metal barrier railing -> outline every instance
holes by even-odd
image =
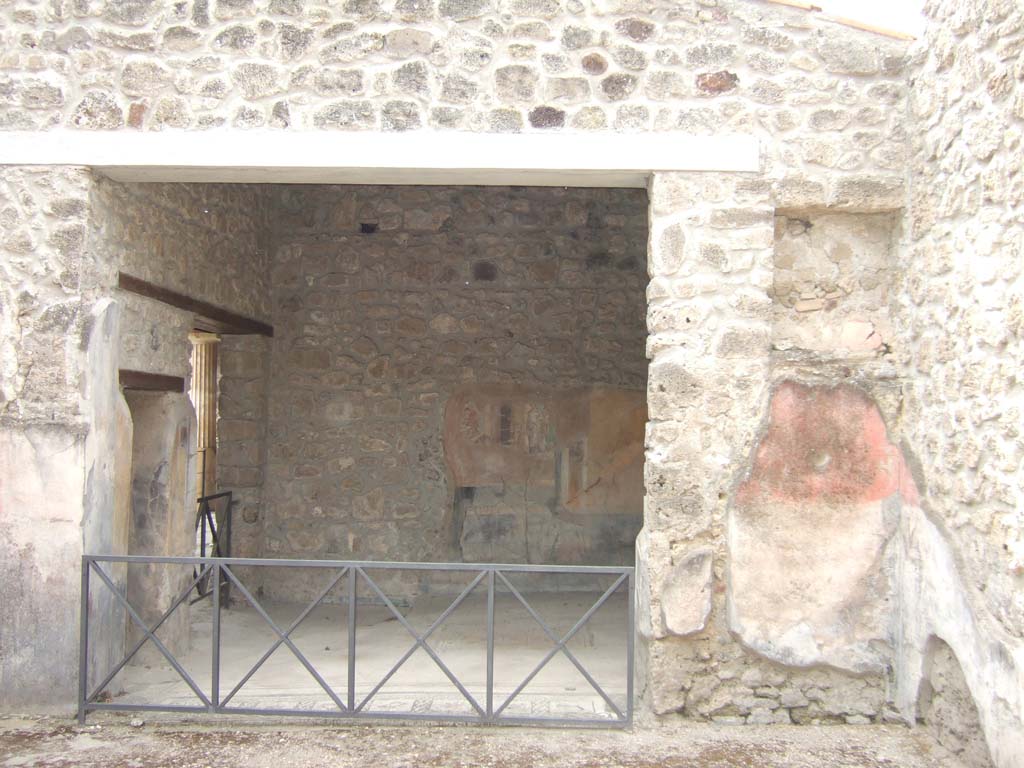
[[[229,490],[198,497],[195,524],[197,539],[198,557],[203,558],[212,557],[221,558],[231,556],[231,547],[233,492]],[[197,596],[192,599],[193,603],[210,596],[209,575],[205,578],[199,578],[195,586]],[[226,603],[229,599],[230,582],[222,585],[224,592],[221,598]],[[194,576],[199,576],[199,569],[193,569]],[[216,509],[214,502],[223,501]]]
[[[81,623],[78,718],[83,724],[88,711],[160,711],[225,714],[251,714],[376,719],[427,720],[530,725],[629,726],[633,718],[635,628],[634,569],[626,567],[475,564],[461,563],[404,563],[309,560],[85,555],[82,561]],[[431,636],[482,583],[486,589],[486,677],[483,701],[478,701],[429,643]],[[625,590],[625,699],[616,703],[567,645],[613,594]],[[513,598],[534,619],[553,646],[520,683],[498,701],[495,683],[495,620],[497,594]],[[508,711],[510,706],[559,652],[573,665],[603,701],[608,717],[512,715]],[[376,710],[371,706],[376,695],[419,648],[424,651],[472,708],[471,716],[443,712]],[[419,633],[366,571],[450,571],[474,574],[471,581],[427,629]],[[279,647],[286,646],[334,704],[331,710],[274,707],[230,706],[232,701]],[[407,630],[414,643],[365,696],[357,696],[356,675],[358,660],[357,630],[360,582],[370,589],[370,599],[383,607]],[[224,696],[221,689],[222,582],[232,585],[277,635],[274,643]],[[567,632],[558,635],[508,577],[518,573],[611,577],[612,583]],[[347,683],[345,691],[335,691],[290,636],[344,578],[347,646]],[[209,689],[203,689],[155,634],[203,579],[212,584],[212,626]],[[283,568],[335,570],[326,588],[283,630],[234,571],[238,568]],[[199,702],[193,705],[119,703],[104,699],[106,688],[147,643],[151,641]],[[89,605],[94,576],[109,590],[142,636],[97,685],[89,686]],[[101,564],[192,566],[194,578],[156,622],[147,625]]]

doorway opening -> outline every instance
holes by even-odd
[[[499,695],[514,697],[508,713],[525,718],[555,706],[613,718],[626,711],[627,668],[623,663],[632,628],[627,578],[642,521],[646,378],[647,199],[645,190],[600,188],[163,185],[136,184],[118,192],[118,212],[144,201],[173,199],[175,234],[152,232],[165,246],[160,259],[176,258],[168,243],[190,241],[188,273],[206,277],[166,288],[207,303],[265,308],[257,318],[273,326],[273,336],[250,345],[239,337],[195,332],[195,312],[180,317],[191,332],[192,398],[197,415],[195,484],[198,490],[239,493],[237,557],[270,561],[231,566],[219,576],[232,582],[231,609],[210,599],[193,605],[184,668],[209,671],[216,642],[231,650],[218,661],[241,701],[262,707],[270,699],[330,710],[338,704],[307,666],[329,670],[323,681],[332,692],[349,685],[385,708],[443,711],[466,703],[425,647],[402,656],[410,640],[436,630],[437,654],[468,689],[480,692],[485,671]],[[129,665],[123,701],[149,703],[158,692],[179,707],[196,692],[160,659],[148,669]],[[358,605],[360,648],[374,650],[349,683],[349,651],[328,638],[356,631],[351,612]],[[197,263],[200,238],[218,236],[217,261]],[[180,271],[127,263],[147,280]],[[580,664],[616,693],[612,703],[591,685]],[[463,569],[399,567],[417,563],[454,563]],[[347,589],[348,568],[359,568],[355,595]],[[483,662],[492,643],[499,646],[495,669]],[[163,563],[181,581],[185,563]],[[280,636],[288,627],[301,659]],[[194,541],[176,551],[160,554],[191,556]],[[283,561],[325,562],[324,567],[286,565]],[[134,212],[133,221],[163,221]],[[191,204],[195,218],[179,216]]]

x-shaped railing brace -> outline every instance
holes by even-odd
[[[563,637],[559,637],[500,570],[492,569],[494,573],[525,608],[555,645],[492,715],[486,712],[445,664],[427,641],[431,636],[465,600],[488,574],[488,570],[482,570],[423,634],[418,633],[392,602],[360,566],[343,567],[337,575],[283,632],[227,565],[206,564],[152,626],[147,625],[109,577],[95,561],[87,566],[98,575],[144,635],[85,700],[92,702],[135,655],[147,641],[151,641],[198,698],[208,709],[218,709],[229,702],[282,644],[286,645],[342,712],[360,713],[419,647],[424,650],[482,718],[495,721],[560,651],[565,655],[620,720],[626,717],[575,656],[567,645],[628,577],[625,573],[615,581]],[[413,644],[355,708],[347,707],[289,637],[347,573],[353,578],[360,574],[392,614],[413,637]],[[212,569],[224,573],[277,635],[277,639],[223,700],[212,702],[156,635],[161,626],[188,597],[192,590]],[[494,582],[492,578],[487,585],[493,596]],[[489,697],[494,680],[488,679]],[[349,625],[349,632],[354,633],[356,628]]]
[[[290,639],[290,635],[344,576],[349,568],[342,569],[338,575],[283,633],[280,629],[246,587],[242,584],[225,564],[221,569],[268,624],[278,637],[274,644],[219,705],[224,706],[235,695],[282,643],[286,644],[299,661],[323,689],[340,710],[347,711],[347,707],[323,678]]]
[[[482,580],[487,572],[482,570],[456,599],[431,625],[421,636],[398,610],[393,603],[367,575],[363,569],[357,567],[356,571],[361,575],[400,623],[414,637],[414,643],[384,677],[370,692],[356,708],[356,712],[362,711],[365,706],[411,656],[418,648],[422,648],[438,666],[481,717],[486,717],[484,710],[444,663],[426,641],[430,636],[457,608]]]
[[[116,675],[141,648],[147,640],[151,640],[161,653],[206,707],[213,707],[211,702],[161,641],[155,634],[163,624],[184,601],[198,582],[208,573],[212,566],[207,564],[200,574],[194,578],[184,592],[180,593],[171,606],[151,628],[146,624],[104,571],[94,562],[90,562],[90,566],[124,607],[134,623],[143,631],[144,635],[133,648],[95,690],[87,700],[92,702]]]
[[[554,632],[499,569],[495,573],[538,623],[550,640],[556,644],[551,650],[494,713],[494,719],[498,718],[509,705],[529,684],[559,651],[563,652],[620,720],[625,717],[619,708],[587,671],[566,645],[580,630],[627,578],[625,574],[621,575],[568,632],[561,638]]]

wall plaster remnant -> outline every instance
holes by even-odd
[[[750,474],[737,491],[735,504],[729,518],[729,625],[743,642],[759,653],[787,665],[805,667],[823,664],[856,673],[883,672],[891,660],[890,633],[893,602],[893,542],[902,503],[917,504],[917,492],[898,448],[890,443],[878,407],[862,392],[849,386],[811,387],[785,381],[773,392],[767,427],[757,447]]]

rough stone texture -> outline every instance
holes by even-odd
[[[893,555],[881,556],[894,536],[900,504],[867,503],[876,478],[891,469],[893,450],[879,412],[893,416],[892,384],[873,383],[868,394],[846,393],[853,408],[842,410],[825,403],[818,413],[840,430],[805,426],[803,438],[787,436],[793,420],[771,427],[769,392],[788,379],[806,379],[833,386],[856,364],[864,381],[892,376],[891,362],[818,343],[815,349],[779,349],[792,310],[775,295],[775,288],[792,282],[798,272],[815,285],[831,245],[849,241],[872,256],[864,264],[865,274],[891,260],[892,217],[825,219],[807,256],[815,263],[801,266],[793,256],[802,246],[777,235],[772,199],[798,188],[808,209],[821,208],[830,193],[823,184],[787,181],[777,186],[718,175],[656,174],[652,182],[648,346],[650,365],[645,528],[638,541],[639,621],[649,641],[643,648],[645,696],[656,712],[677,711],[722,722],[869,722],[885,717],[887,697],[884,671],[892,659]],[[862,520],[861,546],[848,553],[849,521],[833,501],[814,503],[814,479],[789,470],[806,472],[806,453],[816,442],[831,449],[850,472],[832,470],[833,489],[846,488],[852,495],[846,507]],[[707,588],[712,607],[701,632],[671,638],[672,618]],[[710,588],[701,570],[679,567],[709,548],[714,553]],[[810,512],[818,524],[831,518],[838,550],[802,518]],[[768,568],[787,559],[797,559],[801,568]],[[825,648],[800,641],[801,633],[816,635]],[[888,317],[867,298],[862,306]],[[885,449],[863,456],[865,444]],[[790,383],[793,392],[814,392]],[[857,670],[852,678],[836,667]],[[834,573],[822,576],[827,561]]]
[[[946,642],[961,664],[996,766],[1024,765],[1024,514],[1020,503],[1024,474],[1024,441],[1020,432],[1024,390],[1019,374],[1024,358],[1022,258],[1022,97],[1020,49],[1024,34],[1024,14],[1018,3],[939,0],[927,4],[928,31],[912,63],[913,89],[909,112],[916,126],[908,142],[909,204],[903,218],[903,269],[897,292],[895,323],[901,337],[897,356],[904,375],[902,429],[919,467],[923,510],[905,520],[908,582],[899,672],[903,712],[911,716],[928,642],[933,635]]]
[[[934,639],[930,646],[918,701],[918,714],[935,736],[938,741],[955,755],[969,768],[991,768],[992,763],[973,699],[959,663],[949,646],[941,640]]]
[[[77,644],[78,586],[86,504],[86,441],[89,403],[80,387],[88,364],[80,345],[87,341],[93,318],[91,314],[88,253],[84,246],[88,215],[89,173],[77,168],[0,168],[0,215],[3,219],[3,236],[0,240],[0,538],[0,601],[4,606],[4,619],[0,623],[0,680],[5,708],[70,707],[75,698]],[[47,509],[43,533],[40,518],[25,511]]]
[[[116,269],[248,317],[270,320],[269,253],[263,241],[268,237],[268,195],[263,188],[245,185],[189,184],[121,184],[98,178],[92,190],[91,205],[97,224],[92,248],[101,259],[98,271],[108,286],[114,284]],[[261,550],[263,465],[265,460],[267,363],[268,345],[263,337],[225,335],[221,340],[218,415],[218,463],[219,489],[234,491],[233,554],[256,557]],[[195,315],[155,301],[119,291],[114,293],[121,312],[115,363],[104,361],[104,365],[185,377],[191,376],[189,332],[197,325]]]
[[[93,191],[92,208],[103,213],[102,229],[94,246],[103,258],[103,280],[113,285],[117,270],[248,317],[265,320],[269,317],[269,254],[262,240],[266,231],[266,202],[258,187],[246,185],[125,184],[99,179]],[[148,299],[120,292],[117,297],[122,306],[120,367],[179,376],[189,376],[189,332],[194,326],[194,315]]]
[[[485,509],[521,520],[524,514],[548,518],[554,484],[508,476],[506,489],[471,471],[464,479],[446,461],[442,440],[445,406],[456,392],[483,385],[516,385],[563,396],[590,386],[642,392],[647,373],[643,352],[645,197],[642,191],[485,188],[284,187],[274,188],[274,323],[265,492],[264,549],[265,555],[416,560],[461,560],[475,540],[452,527],[456,506],[471,524]],[[525,439],[534,424],[535,459],[550,474],[556,462],[538,411],[528,418],[523,392],[509,400],[508,440]],[[572,507],[566,525],[565,555],[579,559],[588,554],[571,543]],[[603,448],[595,455],[640,464],[640,435],[631,458]],[[639,470],[632,484],[634,521],[640,511]],[[612,546],[628,551],[631,537],[618,535]],[[498,413],[479,429],[500,428]],[[462,486],[477,490],[471,499],[456,489]],[[522,559],[536,560],[545,547]],[[613,503],[608,511],[629,512]]]
[[[809,213],[803,216],[776,216],[775,268],[772,291],[773,305],[773,347],[796,356],[811,351],[825,357],[861,358],[887,354],[894,335],[889,311],[897,278],[894,236],[894,217],[890,214]]]
[[[219,347],[219,388],[217,434],[218,443],[217,466],[219,488],[233,490],[232,555],[240,557],[258,557],[261,551],[263,516],[262,500],[266,454],[265,446],[267,425],[267,387],[269,379],[269,340],[259,336],[223,335]]]
[[[979,2],[964,5],[965,18],[986,19],[983,29],[942,29],[954,19],[957,3],[936,2],[930,10],[937,23],[916,65],[918,88],[911,105],[923,128],[913,139],[911,204],[905,220],[905,246],[908,258],[899,293],[899,318],[907,343],[900,353],[907,372],[905,428],[921,462],[929,508],[948,527],[972,574],[986,573],[985,606],[1009,634],[1024,638],[1024,593],[1020,590],[1024,564],[1024,521],[1018,501],[1024,445],[1019,428],[1024,399],[1024,387],[1011,373],[1024,365],[1024,322],[1020,247],[1022,198],[1020,118],[1009,99],[990,96],[985,69],[994,77],[1013,62],[1007,57],[1021,34],[1022,13],[998,3]]]
[[[695,716],[790,721],[789,707],[781,708],[777,698],[756,696],[758,687],[778,692],[759,670],[758,661],[740,648],[724,623],[723,571],[727,553],[720,532],[726,520],[731,473],[751,451],[767,396],[773,228],[767,190],[745,199],[746,226],[723,231],[713,225],[724,211],[737,211],[740,180],[722,175],[656,174],[649,189],[651,226],[648,271],[648,354],[651,359],[648,398],[645,523],[637,544],[639,620],[641,634],[650,639],[641,658],[646,699],[656,712],[682,711]],[[678,567],[709,547],[713,553],[712,609],[704,631],[689,638],[670,638],[665,623],[683,609],[676,600],[703,592],[703,571]],[[722,272],[722,262],[700,258],[710,250],[738,268]],[[789,680],[789,672],[780,672],[778,682]]]
[[[57,125],[94,130],[181,127],[201,129],[230,123],[288,130],[421,130],[438,124],[399,97],[412,96],[424,103],[440,98],[463,106],[461,119],[439,123],[449,129],[497,132],[568,130],[592,125],[704,134],[747,133],[762,136],[768,164],[777,171],[880,177],[900,186],[907,128],[901,107],[906,89],[900,71],[906,44],[816,20],[800,10],[746,0],[719,1],[711,11],[696,2],[621,3],[564,10],[555,2],[496,3],[485,0],[359,2],[337,7],[260,0],[224,12],[201,0],[174,6],[147,2],[122,13],[123,3],[96,3],[21,14],[21,2],[4,6],[0,38],[7,97],[0,97],[0,129],[43,129]],[[566,110],[560,120],[529,120],[530,113],[551,108]],[[287,106],[289,120],[270,120],[278,104]],[[497,121],[490,114],[499,102],[512,113]],[[334,66],[353,73],[343,82],[331,79]],[[454,87],[466,79],[478,87]],[[337,101],[359,93],[358,101]]]
[[[287,0],[6,4],[0,12],[0,129],[136,130],[270,127],[277,130],[661,131],[752,134],[762,141],[760,174],[656,174],[651,181],[645,527],[637,548],[644,689],[654,710],[751,723],[879,719],[891,701],[912,720],[931,637],[941,637],[960,661],[997,767],[1018,766],[1022,759],[1021,442],[1020,139],[1020,11],[1002,0],[931,0],[929,34],[905,70],[905,44],[816,19],[800,9],[744,0],[598,5],[462,0],[307,4]],[[406,558],[451,551],[438,522],[449,507],[439,441],[416,444],[454,389],[489,382],[544,387],[643,386],[639,338],[621,318],[642,306],[639,275],[623,292],[619,255],[567,234],[593,230],[589,216],[560,231],[569,203],[517,209],[529,192],[435,204],[433,191],[278,190],[269,195],[283,210],[274,259],[258,244],[268,198],[247,187],[111,185],[79,169],[5,169],[0,176],[0,415],[7,467],[31,468],[0,487],[19,501],[60,493],[59,516],[38,542],[20,518],[1,517],[7,548],[0,583],[15,620],[4,624],[2,678],[6,705],[71,701],[71,672],[48,661],[74,658],[73,636],[46,616],[74,616],[76,583],[66,579],[83,547],[116,546],[118,529],[98,517],[117,497],[103,417],[119,407],[110,372],[121,365],[186,376],[189,316],[112,292],[113,272],[123,263],[155,282],[278,324],[285,331],[271,345],[241,340],[227,352],[222,408],[231,471],[244,491],[243,547],[307,554],[394,551]],[[744,648],[729,632],[726,594],[729,526],[746,512],[736,490],[750,479],[770,413],[769,396],[785,380],[810,388],[857,387],[915,471],[920,502],[900,500],[893,601],[871,607],[891,617],[894,678],[790,667],[779,647]],[[546,310],[520,300],[517,290],[541,286],[551,294]],[[425,495],[408,501],[388,496],[410,476]],[[684,602],[712,600],[707,619],[683,615]],[[267,374],[284,394],[263,412]],[[641,233],[624,228],[622,255],[643,239]],[[52,577],[45,596],[28,587],[39,573]],[[498,306],[515,314],[505,323],[484,322]],[[550,322],[559,332],[530,335],[531,324]],[[569,359],[585,377],[546,364]],[[358,456],[358,469],[324,460]],[[318,500],[347,493],[337,508]],[[354,521],[368,534],[348,541]],[[121,317],[100,306],[112,296]]]
[[[713,566],[713,551],[709,546],[692,551],[682,560],[674,566],[674,572],[670,575],[662,600],[662,621],[667,633],[671,635],[685,636],[704,629],[712,608]]]

